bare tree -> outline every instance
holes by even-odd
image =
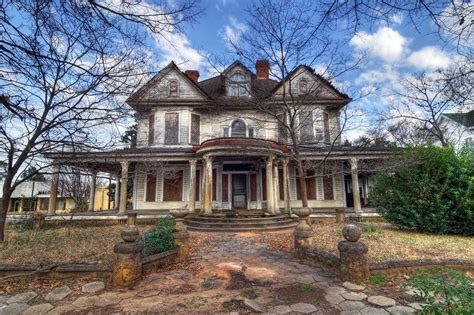
[[[61,191],[63,196],[72,198],[74,202],[74,206],[71,210],[71,216],[78,212],[82,212],[83,211],[90,194],[90,182],[88,174],[84,174],[84,172],[79,168],[70,166],[64,168],[59,179],[62,187]]]
[[[256,60],[263,59],[269,61],[270,76],[283,84],[271,98],[262,98],[256,86],[249,90],[253,97],[253,107],[265,115],[264,121],[273,122],[282,140],[291,144],[290,157],[296,166],[303,207],[308,207],[308,200],[306,184],[306,170],[327,166],[326,159],[316,165],[302,160],[301,151],[305,148],[324,143],[328,149],[328,156],[336,144],[340,144],[342,131],[346,128],[348,119],[354,115],[343,106],[352,100],[346,95],[339,93],[340,103],[332,107],[322,100],[327,96],[328,89],[334,91],[331,81],[350,71],[357,69],[363,57],[355,58],[351,55],[345,54],[346,50],[342,49],[347,42],[346,38],[337,39],[328,26],[326,14],[318,14],[320,9],[318,2],[296,1],[291,2],[285,1],[258,0],[247,11],[250,17],[247,25],[247,29],[237,41],[228,40],[234,52],[247,63],[252,63]],[[305,74],[310,73],[313,77],[309,80],[301,80]],[[320,73],[314,73],[315,66]],[[313,129],[315,123],[318,127]]]
[[[440,70],[433,73],[420,73],[409,77],[401,83],[401,87],[394,91],[396,99],[388,108],[381,113],[379,121],[386,126],[389,133],[400,145],[422,145],[428,143],[438,142],[443,146],[454,144],[459,140],[456,130],[448,129],[445,122],[439,118],[441,114],[448,111],[459,111],[473,104],[473,93],[474,75],[464,75],[463,68],[456,69]]]
[[[33,166],[39,171],[43,171],[50,166],[42,156],[43,152],[93,150],[113,145],[114,140],[109,128],[128,115],[128,108],[123,105],[123,99],[133,91],[148,74],[147,61],[151,61],[150,52],[144,49],[144,30],[165,36],[165,32],[176,31],[182,23],[193,19],[197,13],[194,2],[188,1],[170,7],[165,0],[153,6],[141,1],[114,3],[91,1],[43,1],[22,0],[0,2],[0,67],[2,71],[0,78],[0,157],[7,162],[0,213],[0,241],[5,240],[4,228],[9,200],[16,186],[31,176],[20,177],[23,171]]]

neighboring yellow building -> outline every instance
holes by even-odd
[[[110,198],[110,203],[109,200],[109,190],[108,186],[97,186],[95,192],[94,208],[93,211],[97,211],[114,209],[114,203],[113,198]]]

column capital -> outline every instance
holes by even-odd
[[[358,165],[359,158],[355,157],[351,157],[350,160],[351,168],[352,170],[356,170]]]
[[[286,167],[289,163],[289,159],[288,158],[285,158],[281,159],[283,166],[285,166]]]
[[[189,161],[190,165],[195,166],[196,166],[197,162],[197,159],[190,159]]]
[[[127,160],[122,160],[121,159],[120,164],[122,168],[128,167],[129,163],[129,161]]]

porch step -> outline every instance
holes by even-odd
[[[197,216],[184,219],[189,230],[202,231],[226,232],[251,231],[271,231],[289,229],[295,227],[297,223],[291,218],[284,216],[277,216],[257,218],[235,218],[209,217]]]

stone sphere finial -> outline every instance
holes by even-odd
[[[360,239],[361,235],[361,231],[360,228],[353,224],[347,224],[349,225],[345,225],[342,230],[342,234],[345,239],[350,242],[356,242]]]
[[[122,230],[121,231],[121,236],[124,241],[129,243],[134,242],[138,239],[139,235],[139,231],[137,227],[133,225],[129,225],[131,226],[128,226]]]

